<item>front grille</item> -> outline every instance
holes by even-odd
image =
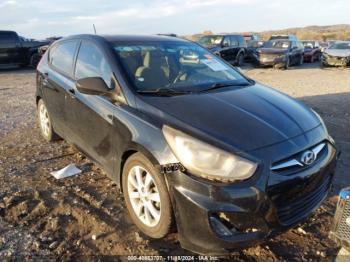
[[[293,224],[297,222],[311,213],[323,200],[327,196],[328,190],[330,186],[331,181],[331,177],[327,176],[319,185],[315,187],[315,190],[287,204],[282,202],[277,206],[277,211],[278,217],[280,221],[283,225],[289,225]]]
[[[331,233],[334,234],[337,239],[346,247],[350,250],[350,195],[350,188],[346,188],[348,189],[343,189],[340,193],[339,202],[338,200],[337,208],[334,221],[334,225]]]
[[[290,175],[299,172],[316,164],[324,158],[327,154],[327,146],[328,146],[327,142],[323,142],[300,152],[299,152],[291,156],[278,161],[273,163],[271,167],[271,169],[272,173],[276,173],[280,175]],[[303,153],[307,152],[305,151],[312,151],[315,155],[315,159],[313,163],[308,165],[309,164],[305,164],[301,161]]]

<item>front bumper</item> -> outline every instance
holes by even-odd
[[[284,66],[286,62],[286,57],[284,56],[267,56],[261,55],[257,58],[258,60],[259,65],[264,66],[275,66],[277,65]]]
[[[322,159],[312,166],[296,174],[285,176],[271,173],[270,166],[259,167],[258,174],[250,179],[236,184],[224,185],[205,181],[179,171],[172,174],[167,174],[167,178],[176,218],[180,242],[183,248],[202,254],[213,255],[227,254],[235,249],[250,246],[270,236],[284,231],[297,224],[309,216],[321,203],[326,197],[330,187],[336,163],[336,150],[332,144],[327,141],[327,152]],[[287,145],[282,143],[268,150],[280,150]],[[220,223],[230,230],[231,234],[225,234],[221,227]]]
[[[322,62],[324,65],[337,66],[342,66],[344,67],[350,64],[350,57],[338,57],[326,55],[323,55],[322,58]]]

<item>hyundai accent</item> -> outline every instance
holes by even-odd
[[[312,213],[326,197],[333,178],[337,153],[335,145],[319,115],[299,101],[248,78],[226,62],[195,43],[173,37],[157,36],[117,36],[79,35],[61,39],[50,46],[38,65],[36,101],[41,134],[49,142],[60,137],[72,143],[106,172],[121,188],[131,219],[143,233],[153,238],[163,238],[175,227],[182,247],[201,254],[224,254],[238,248],[246,247],[298,224]]]

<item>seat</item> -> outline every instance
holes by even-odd
[[[135,78],[138,83],[137,85],[149,89],[160,88],[165,86],[169,83],[169,79],[163,67],[162,66],[162,62],[165,58],[160,51],[147,51],[144,57],[143,65],[138,68],[135,73]]]

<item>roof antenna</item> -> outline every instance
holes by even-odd
[[[93,23],[93,27],[95,35],[97,34],[95,25]]]

